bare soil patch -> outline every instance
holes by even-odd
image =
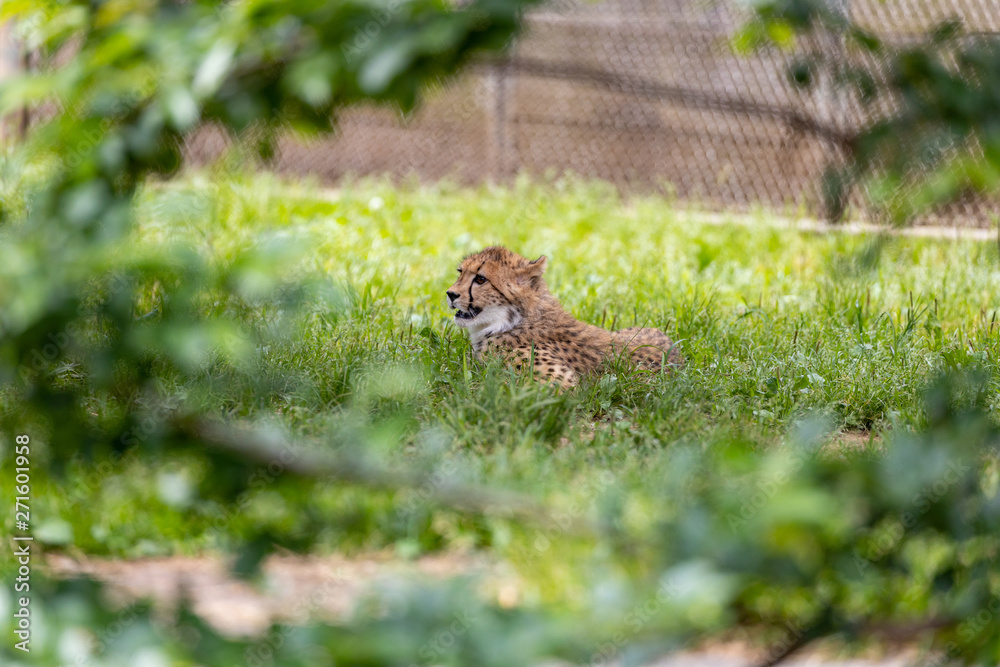
[[[263,634],[273,623],[302,623],[311,618],[335,621],[346,619],[366,595],[392,580],[427,581],[472,576],[482,581],[483,595],[492,595],[503,604],[517,603],[518,593],[516,579],[507,569],[480,556],[456,554],[432,555],[409,561],[380,553],[363,557],[276,555],[265,562],[257,579],[253,582],[234,577],[227,562],[220,557],[174,557],[134,560],[78,559],[54,555],[47,557],[47,567],[54,577],[85,575],[107,584],[113,602],[124,605],[142,599],[151,599],[158,614],[170,615],[184,598],[189,601],[193,611],[221,633],[233,637],[251,637]]]

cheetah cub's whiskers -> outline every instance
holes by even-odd
[[[455,325],[468,329],[475,355],[496,354],[519,368],[531,362],[536,374],[567,387],[575,385],[583,374],[601,371],[609,357],[625,352],[639,367],[658,371],[663,365],[678,366],[683,362],[671,339],[658,329],[634,327],[612,332],[578,321],[565,311],[549,292],[543,276],[547,263],[545,256],[530,261],[502,247],[489,247],[464,259],[458,268],[459,277],[447,292],[449,307],[455,310]]]

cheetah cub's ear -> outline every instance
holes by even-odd
[[[536,259],[528,262],[517,269],[517,278],[519,283],[529,286],[532,289],[539,289],[543,284],[543,275],[546,269],[547,263],[547,257],[543,255]]]

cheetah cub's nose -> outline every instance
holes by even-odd
[[[449,304],[455,300],[459,297],[459,294],[454,292],[448,291],[447,290],[446,294],[449,300]]]

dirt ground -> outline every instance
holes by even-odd
[[[251,638],[265,633],[272,623],[300,623],[310,618],[334,621],[345,619],[364,595],[393,580],[439,580],[475,574],[482,582],[481,595],[494,598],[501,606],[516,606],[521,598],[518,577],[508,566],[477,555],[459,554],[432,555],[406,562],[386,553],[352,558],[341,556],[311,557],[288,554],[270,557],[264,564],[258,578],[253,583],[234,578],[223,559],[207,557],[172,557],[122,561],[99,559],[76,559],[61,555],[50,555],[45,562],[50,573],[57,576],[89,575],[107,584],[112,599],[123,604],[149,597],[160,614],[169,615],[184,596],[190,599],[193,611],[226,636]],[[647,667],[750,667],[767,663],[768,651],[753,647],[749,640],[736,639],[724,642],[716,641],[654,660]],[[843,658],[841,649],[829,644],[808,647],[781,663],[790,667],[905,667],[919,662],[917,652],[889,647],[872,649],[862,658]],[[561,667],[557,662],[544,667]],[[612,667],[618,662],[600,663]]]
[[[271,557],[264,563],[260,575],[252,582],[234,577],[223,559],[208,557],[172,557],[135,560],[74,559],[66,556],[48,556],[47,567],[54,576],[65,577],[83,574],[98,579],[107,585],[113,601],[124,603],[148,598],[165,614],[170,614],[183,597],[189,600],[193,611],[223,634],[233,637],[252,637],[262,634],[274,623],[294,623],[314,618],[330,621],[345,620],[365,594],[394,579],[429,580],[476,575],[484,581],[484,594],[495,596],[501,604],[517,604],[516,577],[479,556],[433,555],[410,561],[395,559],[385,553],[362,558],[328,557],[307,557],[289,554]]]

